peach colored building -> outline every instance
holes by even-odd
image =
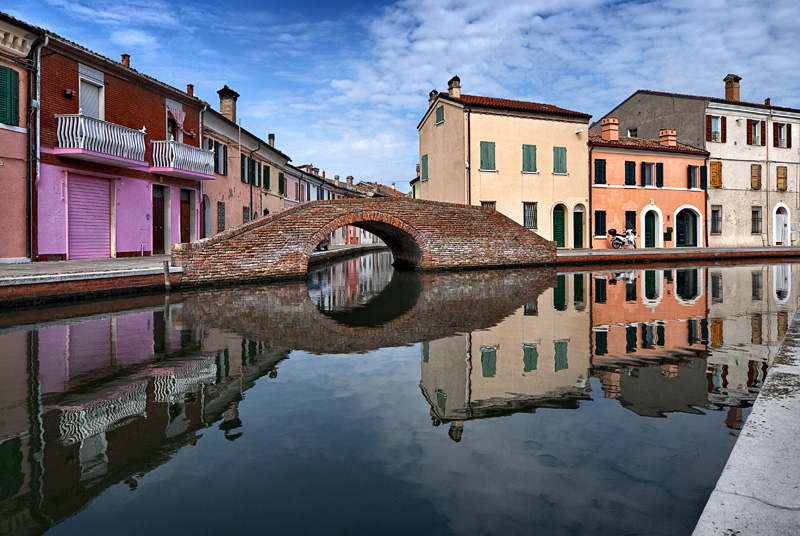
[[[619,136],[617,119],[608,117],[602,120],[602,133],[590,132],[589,138],[592,221],[591,234],[592,248],[605,249],[611,248],[609,228],[623,234],[626,229],[632,229],[637,233],[636,247],[702,247],[706,245],[706,199],[707,177],[706,159],[710,153],[676,142],[676,130],[662,129],[658,140]]]

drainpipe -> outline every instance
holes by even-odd
[[[36,153],[35,166],[35,178],[30,176],[30,165],[27,166],[29,175],[27,196],[28,198],[28,218],[27,227],[29,254],[31,261],[33,261],[33,244],[36,238],[33,233],[35,224],[33,200],[35,183],[37,186],[40,176],[41,150],[41,137],[40,133],[41,129],[41,50],[49,44],[49,37],[46,35],[44,41],[37,47],[36,54],[36,99],[39,104],[36,110],[36,122],[35,149]]]

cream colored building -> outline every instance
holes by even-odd
[[[555,240],[560,247],[588,247],[589,238],[587,225],[589,200],[587,135],[590,115],[564,109],[551,105],[462,94],[458,76],[449,80],[447,93],[431,92],[428,110],[418,126],[420,149],[420,197],[424,199],[491,207],[549,240]]]

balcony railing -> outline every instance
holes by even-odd
[[[97,161],[125,166],[141,165],[145,156],[145,129],[136,130],[90,117],[82,113],[75,114],[56,114],[57,122],[57,136],[59,145],[55,153],[87,160]]]
[[[213,164],[214,154],[213,150],[207,150],[177,142],[173,140],[152,141],[153,151],[153,167],[150,171],[176,176],[181,176],[186,178],[213,179]]]

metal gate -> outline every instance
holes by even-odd
[[[110,212],[110,187],[109,180],[70,175],[68,181],[68,254],[70,259],[110,257],[110,235],[111,231]]]

